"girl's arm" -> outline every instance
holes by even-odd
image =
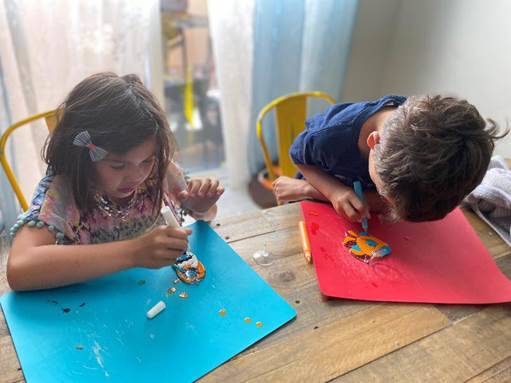
[[[197,220],[212,221],[216,216],[218,209],[216,204],[214,204],[214,205],[204,212],[194,211],[192,209],[191,215],[193,218]]]
[[[224,188],[220,184],[218,180],[209,178],[193,178],[186,182],[182,169],[174,162],[172,161],[168,164],[166,180],[167,184],[167,188],[172,194],[181,204],[181,206],[191,211],[191,215],[194,219],[209,221],[213,220],[217,212],[216,202],[224,192]]]
[[[55,236],[46,228],[31,228],[26,226],[18,231],[13,242],[9,255],[7,267],[7,280],[12,290],[31,290],[57,287],[84,281],[133,267],[142,267],[157,268],[172,264],[175,260],[187,247],[188,243],[187,238],[191,231],[183,229],[176,229],[163,226],[156,228],[141,236],[133,239],[102,244],[82,245],[55,245]]]
[[[193,218],[208,221],[212,220],[216,216],[217,210],[216,202],[224,192],[224,188],[220,185],[219,180],[207,178],[192,178],[188,183],[187,190],[179,193],[177,197],[182,205],[183,206],[191,210]]]

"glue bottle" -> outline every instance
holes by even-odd
[[[177,196],[180,193],[187,190],[187,183],[182,168],[173,160],[169,163],[168,168],[168,175],[172,193]]]

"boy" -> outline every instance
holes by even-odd
[[[481,181],[487,169],[494,146],[494,140],[500,138],[496,124],[490,120],[488,125],[474,106],[463,100],[440,96],[406,97],[389,95],[375,101],[335,105],[306,121],[306,128],[295,140],[290,149],[290,155],[304,179],[281,177],[274,181],[273,189],[279,203],[287,201],[310,198],[331,202],[336,212],[353,221],[360,221],[365,217],[370,219],[370,211],[385,212],[388,218],[395,220],[401,219],[415,222],[441,219],[456,207]],[[357,197],[353,190],[354,180],[360,180],[365,190],[366,207]]]

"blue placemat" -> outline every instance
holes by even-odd
[[[37,382],[145,381],[189,382],[198,379],[297,316],[295,310],[284,300],[255,272],[205,222],[197,222],[190,227],[194,230],[189,245],[206,267],[206,277],[199,285],[173,284],[177,277],[170,267],[158,270],[134,269],[70,287],[27,293],[10,293],[3,296],[0,300],[26,380],[30,383]],[[161,299],[168,307],[151,321],[146,318],[146,311]],[[176,292],[168,296],[167,289],[176,287]],[[179,297],[182,292],[188,294],[187,298]]]

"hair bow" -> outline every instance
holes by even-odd
[[[100,147],[99,147],[92,143],[91,137],[88,131],[84,130],[76,135],[73,141],[74,146],[84,147],[88,148],[90,157],[93,162],[96,162],[103,159],[108,153],[107,151]]]

